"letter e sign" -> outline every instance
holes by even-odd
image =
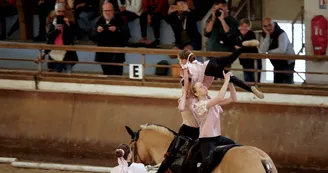
[[[129,78],[132,79],[143,79],[143,68],[142,64],[130,64],[129,67]]]

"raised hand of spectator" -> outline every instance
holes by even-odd
[[[223,10],[219,9],[218,9],[221,13],[221,15],[217,18],[221,21],[224,20],[225,15]]]
[[[64,19],[64,20],[67,25],[70,26],[69,20],[66,16]]]
[[[121,12],[126,11],[126,7],[125,6],[121,6],[120,9]]]
[[[264,33],[265,33],[266,36],[269,36],[270,34],[264,26],[263,28],[262,28]]]
[[[216,18],[216,14],[217,8],[218,7],[214,6],[212,8],[212,19],[214,20]]]
[[[81,8],[79,7],[83,7],[87,4],[83,3],[79,3],[81,4],[76,5],[76,9]]]
[[[97,27],[97,32],[99,32],[100,33],[104,31],[104,28],[100,26]]]
[[[116,27],[114,26],[109,26],[108,29],[109,31],[114,32],[116,31]]]
[[[38,3],[39,6],[44,3],[44,0],[39,0]]]
[[[169,9],[168,14],[171,14],[177,11],[177,6],[175,5],[171,5]]]
[[[182,11],[187,12],[189,12],[190,11],[188,6],[185,2],[184,5],[182,7]]]

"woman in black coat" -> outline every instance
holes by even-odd
[[[49,25],[49,29],[47,35],[47,44],[62,45],[73,45],[74,43],[74,26],[73,22],[69,21],[67,17],[64,16],[65,12],[65,5],[61,3],[57,3],[55,6],[56,17],[53,22]],[[48,67],[50,70],[54,70],[57,72],[62,72],[63,70],[67,73],[71,73],[72,71],[72,67],[76,64],[74,63],[48,63]],[[62,61],[78,61],[78,57],[76,51],[66,51],[66,53]],[[49,54],[52,50],[45,50],[45,54]],[[49,60],[54,60],[50,55],[49,56]]]
[[[251,24],[251,22],[247,19],[242,19],[241,21],[240,19],[239,30],[237,33],[235,48],[239,48],[242,47],[242,43],[243,41],[252,40],[256,39],[256,36],[254,32],[250,30]],[[244,69],[254,69],[254,59],[238,59],[240,60],[240,64],[242,65]],[[255,82],[255,72],[249,71],[244,71],[244,81],[249,82]],[[246,47],[244,53],[258,53],[258,48],[256,47]],[[262,69],[262,63],[261,59],[257,59],[257,69],[260,70]],[[258,72],[257,81],[258,82],[260,82],[261,74],[261,72]]]

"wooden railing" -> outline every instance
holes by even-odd
[[[87,73],[74,73],[69,75],[61,73],[47,72],[42,69],[42,63],[50,62],[65,63],[72,63],[68,61],[60,62],[40,59],[43,50],[64,50],[88,52],[101,52],[124,53],[141,54],[142,56],[140,64],[142,64],[143,68],[152,67],[172,68],[172,65],[163,65],[147,64],[145,56],[146,54],[169,55],[177,55],[178,50],[164,49],[131,48],[111,47],[83,46],[58,46],[42,44],[16,43],[4,42],[0,42],[0,48],[25,49],[33,49],[39,51],[39,55],[36,55],[37,59],[29,59],[22,57],[13,58],[3,57],[0,53],[0,61],[17,61],[34,62],[36,66],[35,70],[25,70],[3,69],[0,70],[1,77],[10,77],[25,76],[27,78],[32,77],[36,80],[49,80],[60,81],[102,83],[110,84],[131,85],[159,86],[164,87],[179,87],[179,77],[173,77],[165,76],[167,77],[144,75],[142,80],[129,80],[128,76],[108,76],[97,74]],[[283,84],[261,83],[256,82],[252,84],[265,89],[266,92],[283,93],[308,94],[317,95],[328,95],[328,86],[321,84],[304,84],[300,85],[292,84]],[[265,59],[267,58],[272,59],[295,60],[320,61],[328,61],[328,56],[301,56],[293,55],[271,54],[242,54],[239,58]],[[202,57],[217,57],[229,55],[231,53],[221,52],[216,52],[194,51],[194,55]],[[256,73],[263,72],[295,73],[295,71],[278,71],[270,70],[248,69],[248,70],[236,68],[230,68],[230,70],[239,71],[251,71]],[[105,63],[80,61],[73,63],[81,64],[102,64],[123,66],[127,66],[130,64],[122,63]],[[303,71],[299,73],[322,75],[328,75],[328,72]],[[219,84],[221,82],[215,82]],[[214,88],[219,86],[218,84]]]

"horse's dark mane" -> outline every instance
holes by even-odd
[[[157,124],[145,124],[145,126],[155,126],[162,127],[168,130],[169,131],[175,136],[177,135],[177,133],[171,129],[165,126]],[[140,128],[137,132],[135,138],[135,140],[138,140],[140,131],[144,128]]]

